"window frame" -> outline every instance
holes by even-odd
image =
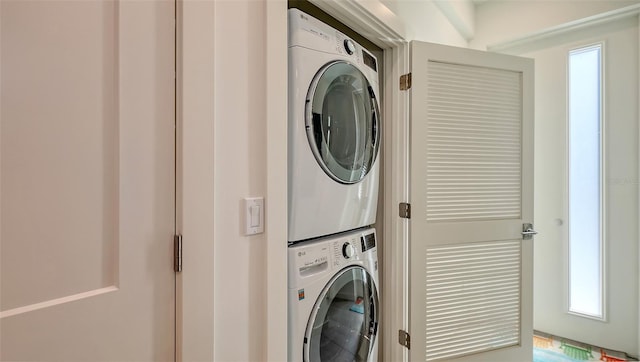
[[[566,160],[567,164],[566,171],[566,209],[565,213],[567,222],[566,235],[566,275],[565,280],[567,284],[566,293],[566,310],[568,314],[603,322],[608,322],[607,309],[607,292],[608,288],[606,280],[606,223],[607,218],[606,207],[606,192],[607,188],[606,177],[607,172],[606,157],[606,124],[605,109],[606,89],[605,64],[606,45],[604,41],[600,41],[573,47],[566,53]],[[599,87],[599,100],[600,104],[599,111],[599,205],[599,258],[600,268],[599,272],[600,286],[600,315],[594,315],[572,310],[571,305],[571,221],[570,213],[571,186],[571,142],[570,85],[570,58],[572,54],[587,51],[600,48]]]

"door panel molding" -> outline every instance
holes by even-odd
[[[175,276],[172,266],[173,237],[175,226],[175,5],[173,1],[142,2],[112,1],[74,2],[58,1],[36,2],[8,1],[1,4],[2,85],[1,164],[2,235],[0,339],[0,360],[121,360],[154,361],[174,359],[175,338]]]

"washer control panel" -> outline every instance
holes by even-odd
[[[362,248],[362,252],[372,249],[376,247],[376,241],[375,234],[372,233],[367,235],[363,235],[360,239],[361,244]]]
[[[300,248],[292,255],[295,259],[295,266],[297,274],[302,277],[306,277],[314,275],[329,269],[330,259],[329,249],[328,245],[315,245],[315,246],[304,248]]]
[[[303,280],[310,280],[320,277],[326,273],[341,269],[348,265],[367,263],[372,263],[373,270],[378,270],[374,263],[377,263],[375,230],[371,228],[364,230],[355,230],[314,240],[306,241],[290,245],[288,249],[288,255],[289,283],[290,287],[299,285]]]
[[[333,243],[334,259],[334,265],[339,266],[345,261],[357,259],[361,252],[358,241],[360,236],[354,235],[344,239],[338,240]]]
[[[346,241],[343,245],[342,250],[342,254],[344,258],[349,259],[354,256],[356,252],[354,247],[351,243],[347,242]]]

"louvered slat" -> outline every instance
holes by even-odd
[[[519,344],[520,336],[521,240],[485,242],[427,248],[426,257],[426,351],[427,361],[456,357]]]
[[[429,92],[427,102],[428,115],[427,146],[427,221],[452,221],[521,218],[521,147],[522,87],[520,73],[501,70],[435,62],[429,62],[428,79]]]

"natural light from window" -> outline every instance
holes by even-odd
[[[602,253],[603,249],[602,226],[602,93],[602,45],[596,45],[570,51],[568,61],[569,174],[569,311],[575,313],[597,318],[604,318],[603,297],[603,276]]]

